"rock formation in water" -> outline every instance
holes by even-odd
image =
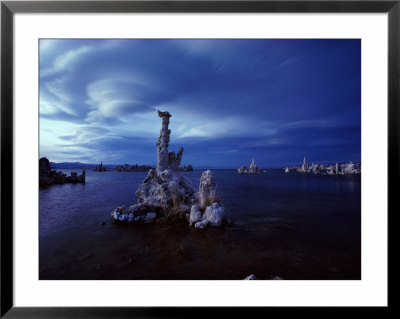
[[[239,174],[243,174],[248,173],[247,167],[244,165],[242,165],[239,169],[238,167],[238,172]]]
[[[51,171],[51,167],[49,161],[46,157],[43,157],[39,159],[39,185],[42,186],[46,186],[52,184],[54,181],[54,179],[50,177]]]
[[[189,172],[193,171],[193,168],[191,164],[187,164],[189,165],[185,165],[182,167],[178,167],[178,171],[189,171],[187,172],[191,171]]]
[[[68,176],[61,171],[52,170],[49,161],[46,157],[39,158],[39,186],[44,187],[54,184],[75,183],[85,183],[85,170],[83,170],[82,175],[78,176],[76,172],[71,172],[71,176]]]
[[[254,159],[253,158],[248,170],[244,165],[239,168],[238,171],[239,174],[259,174],[263,172],[255,163]],[[264,172],[266,172],[265,170]]]
[[[131,206],[127,209],[120,207],[114,210],[111,215],[113,221],[136,222],[151,222],[160,217],[169,217],[175,215],[180,216],[184,216],[190,212],[191,207],[195,201],[195,191],[189,180],[178,172],[178,168],[181,162],[183,151],[182,146],[177,153],[168,151],[171,130],[168,128],[171,115],[167,112],[158,111],[158,115],[162,120],[162,124],[159,137],[156,144],[157,150],[157,168],[149,171],[147,176],[136,192],[137,204]]]
[[[302,166],[301,167],[297,169],[297,171],[303,173],[307,173],[309,169],[306,163],[306,158],[304,157]]]
[[[360,168],[355,164],[351,162],[349,164],[345,165],[342,166],[342,170],[343,174],[360,174]]]
[[[153,168],[153,167],[145,165],[139,165],[137,164],[133,165],[126,164],[122,165],[118,165],[112,170],[115,172],[147,172],[151,169]]]
[[[257,167],[257,164],[256,166],[255,162],[253,158],[252,161],[249,167],[249,173],[252,174],[257,174],[261,173],[261,169]]]
[[[190,182],[186,177],[179,173],[179,167],[183,153],[182,146],[177,153],[168,151],[171,130],[168,128],[171,115],[167,112],[162,112],[158,111],[158,115],[162,120],[162,125],[159,137],[156,144],[157,150],[157,168],[150,170],[147,176],[136,192],[137,204],[130,206],[127,210],[124,206],[118,207],[111,213],[112,220],[116,222],[141,223],[163,223],[173,216],[185,217],[189,220],[190,224],[198,228],[204,228],[207,226],[221,226],[224,220],[224,208],[220,201],[216,195],[216,186],[213,173],[209,170],[203,172],[200,179],[199,192],[195,194],[195,191]]]
[[[361,163],[352,163],[352,162],[340,164],[341,163],[329,164],[316,164],[312,163],[311,165],[307,165],[304,157],[302,166],[297,166],[291,167],[298,172],[303,173],[323,174],[334,175],[357,175],[361,174]]]
[[[157,148],[157,171],[160,172],[169,169],[173,171],[177,171],[180,164],[183,153],[183,146],[179,149],[176,155],[174,151],[168,152],[168,149],[171,131],[168,127],[169,125],[169,119],[171,116],[169,112],[164,112],[158,111],[158,115],[162,120],[162,126],[160,131],[160,135],[158,139],[156,144]]]
[[[225,216],[224,212],[224,208],[216,194],[216,184],[214,178],[214,174],[209,170],[203,172],[200,179],[199,192],[197,193],[197,197],[196,204],[192,206],[189,218],[189,223],[197,228],[204,228],[208,226],[221,226],[223,222]]]
[[[107,171],[106,167],[104,166],[103,165],[102,161],[100,165],[95,167],[93,170],[94,171],[99,172],[103,172]]]

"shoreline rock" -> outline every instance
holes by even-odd
[[[86,177],[85,170],[83,170],[81,175],[79,175],[75,172],[71,172],[70,176],[69,176],[61,171],[52,170],[49,160],[45,157],[39,158],[39,187],[46,187],[54,184],[77,183],[85,183]]]

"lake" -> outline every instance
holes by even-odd
[[[225,212],[234,222],[233,226],[198,229],[189,226],[188,221],[177,219],[170,224],[154,225],[112,224],[110,214],[115,207],[123,205],[129,206],[136,203],[135,192],[146,176],[148,172],[98,172],[86,171],[86,184],[62,184],[39,189],[39,279],[88,280],[104,279],[119,280],[183,279],[188,280],[242,279],[254,273],[258,278],[268,280],[278,276],[286,280],[334,280],[361,279],[361,176],[339,176],[304,174],[294,172],[284,173],[284,169],[270,170],[260,175],[240,175],[235,169],[224,170],[214,169],[218,193],[225,207]],[[197,190],[202,170],[183,172]],[[69,175],[71,170],[62,170]]]

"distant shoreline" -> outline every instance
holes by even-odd
[[[94,168],[100,164],[85,163],[77,162],[59,162],[61,163],[50,162],[52,169],[80,169],[78,170],[86,169],[90,170]],[[228,167],[224,168],[220,167],[206,167],[200,166],[192,168],[195,170],[208,170],[206,169],[215,170],[237,170],[237,167]],[[297,164],[286,165],[278,167],[277,166],[271,167],[259,167],[263,170],[279,170],[287,168],[285,167],[290,167],[301,166],[301,163],[295,163]],[[111,171],[118,166],[123,166],[120,164],[103,164],[103,167]],[[335,165],[336,162],[322,162],[319,164],[328,165]],[[155,167],[155,163],[154,165],[145,164],[141,164],[147,166]],[[354,163],[361,163],[361,161],[354,161]],[[347,162],[338,162],[340,165]],[[142,165],[137,164],[140,166]]]

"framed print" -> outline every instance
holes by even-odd
[[[399,29],[400,5],[396,1],[143,1],[2,1],[1,8],[1,149],[1,315],[8,317],[79,317],[190,316],[194,306],[199,314],[234,307],[243,313],[253,307],[266,312],[273,308],[289,312],[314,307],[379,307],[383,311],[390,309],[389,280],[389,216],[397,209],[399,120]]]

